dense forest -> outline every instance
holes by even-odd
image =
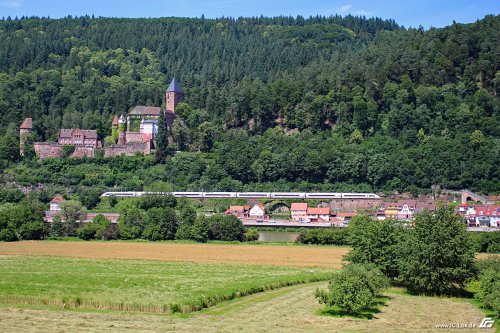
[[[348,16],[304,17],[193,19],[168,18],[154,19],[116,19],[85,17],[57,19],[35,18],[7,18],[0,21],[0,153],[1,181],[25,184],[42,184],[79,191],[103,190],[109,188],[136,190],[153,186],[159,181],[174,189],[205,190],[278,190],[409,191],[416,193],[435,184],[451,189],[467,188],[484,193],[500,193],[500,104],[498,93],[500,86],[500,16],[491,15],[472,24],[454,24],[442,29],[405,29],[391,20]],[[24,117],[33,117],[35,140],[56,140],[58,129],[77,127],[96,130],[102,139],[110,134],[110,124],[114,115],[125,114],[135,105],[164,105],[164,90],[175,74],[184,89],[185,101],[179,105],[172,133],[176,143],[168,145],[173,153],[161,164],[152,157],[37,160],[19,157],[18,129]]]

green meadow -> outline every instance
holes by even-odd
[[[167,312],[180,312],[185,313],[202,309],[235,298],[285,286],[328,279],[330,270],[292,267],[170,262],[142,260],[109,260],[22,256],[0,256],[0,303],[23,304],[68,308],[103,309],[160,313]]]

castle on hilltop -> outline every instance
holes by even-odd
[[[161,108],[154,106],[144,106],[140,105],[133,108],[126,117],[122,114],[119,118],[116,115],[112,123],[112,133],[116,133],[117,139],[117,143],[106,147],[104,157],[123,155],[131,156],[138,152],[145,154],[149,154],[151,149],[155,147],[158,128],[158,122],[161,112]],[[169,132],[171,132],[171,128],[175,118],[175,110],[177,106],[183,99],[183,92],[175,76],[171,82],[165,93],[165,118]]]
[[[108,146],[104,147],[104,157],[117,156],[121,155],[132,156],[138,153],[149,154],[155,148],[158,129],[158,121],[161,114],[161,107],[153,106],[135,106],[125,118],[123,114],[119,117],[115,115],[111,127],[111,136],[113,143]],[[73,129],[60,129],[57,142],[33,142],[35,153],[39,159],[63,156],[64,146],[75,146],[70,157],[95,157],[95,148],[102,148],[103,144],[98,138],[96,130]],[[183,92],[175,76],[165,92],[165,109],[164,113],[169,133],[175,118],[175,112],[177,105],[183,100]],[[33,132],[33,118],[26,118],[20,128],[20,155],[24,156],[24,149],[28,136]]]

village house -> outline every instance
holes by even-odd
[[[336,219],[340,221],[345,224],[346,224],[354,217],[358,215],[358,213],[354,212],[340,212],[335,215]]]
[[[59,194],[57,194],[50,202],[49,211],[45,211],[44,221],[47,222],[52,222],[53,217],[58,213],[61,211],[60,203],[65,201],[65,199]]]
[[[331,211],[330,207],[308,207],[308,203],[292,203],[291,208],[291,214],[292,220],[297,222],[316,223],[328,223],[330,220]]]
[[[309,222],[314,222],[325,223],[329,222],[330,218],[330,209],[329,207],[325,208],[319,207],[308,207],[307,210],[307,218]]]
[[[434,211],[437,209],[433,203],[423,202],[418,202],[415,200],[400,200],[397,202],[385,202],[382,208],[379,209],[376,214],[376,218],[380,220],[389,219],[402,220],[404,221],[413,220],[415,214],[421,212],[426,211]]]
[[[459,204],[455,209],[456,213],[464,218],[466,224],[471,227],[500,227],[500,205],[479,205]]]
[[[226,215],[233,215],[239,218],[248,218],[250,215],[250,210],[251,206],[230,206],[225,212]]]
[[[255,219],[259,219],[263,220],[265,217],[265,207],[259,202],[258,202],[250,209],[249,213],[249,217]]]
[[[307,210],[308,206],[307,203],[292,203],[291,206],[291,217],[293,221],[302,222],[307,222]]]

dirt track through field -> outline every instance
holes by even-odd
[[[106,259],[134,259],[157,260],[180,262],[224,263],[231,264],[264,265],[276,265],[285,266],[308,267],[341,268],[342,258],[350,249],[343,247],[273,245],[223,244],[156,243],[112,242],[65,242],[43,241],[23,241],[10,243],[0,242],[0,255],[33,255],[67,257]]]

